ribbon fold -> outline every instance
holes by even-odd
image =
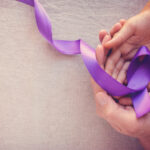
[[[82,40],[70,41],[58,40],[54,40],[52,36],[52,30],[50,21],[48,16],[41,4],[36,0],[17,0],[33,7],[34,7],[37,26],[40,32],[43,36],[48,42],[50,44],[55,47],[55,49],[64,54],[69,55],[81,54],[81,55],[86,66],[89,72],[98,85],[99,85],[110,94],[114,96],[121,96],[130,95],[132,99],[133,104],[136,114],[137,117],[140,117],[144,115],[150,111],[150,98],[149,94],[147,90],[147,86],[150,80],[150,71],[149,67],[150,61],[150,52],[147,47],[143,46],[139,49],[134,57],[131,62],[127,72],[127,77],[128,85],[126,86],[120,83],[114,79],[103,70],[99,65],[96,59],[95,50]],[[145,56],[143,62],[139,61],[139,57],[144,55]]]

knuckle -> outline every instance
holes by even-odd
[[[134,29],[135,28],[135,24],[131,21],[130,20],[127,22],[127,26],[131,29]]]
[[[129,135],[136,135],[137,134],[139,130],[139,126],[137,125],[135,126],[129,126],[129,127],[127,131]]]
[[[112,109],[105,109],[104,115],[105,113],[105,118],[109,119],[110,118],[111,118],[113,112]]]

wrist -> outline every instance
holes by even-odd
[[[149,137],[145,137],[139,138],[140,143],[141,143],[145,150],[150,150],[150,135]]]

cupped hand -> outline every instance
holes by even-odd
[[[148,19],[149,15],[145,13],[141,13],[140,16],[136,16],[128,20],[129,21],[122,20],[113,27],[110,32],[110,35],[104,30],[100,32],[99,36],[102,44],[97,47],[96,52],[97,59],[101,67],[114,78],[118,80],[118,81],[122,83],[126,82],[126,72],[128,68],[130,61],[133,57],[140,46],[145,45],[150,48],[150,36],[150,31],[147,24],[150,24]],[[149,145],[150,137],[150,127],[149,129],[150,121],[150,115],[149,113],[141,118],[137,120],[133,107],[128,104],[131,104],[131,98],[127,99],[126,97],[120,98],[119,103],[116,103],[110,95],[100,87],[92,79],[92,83],[96,102],[97,112],[98,115],[108,121],[111,125],[113,127],[118,131],[123,134],[139,138],[141,142],[142,142],[146,149],[150,149],[150,143]],[[109,49],[112,48],[112,53],[108,55]],[[140,23],[140,18],[142,22],[144,20],[148,23]],[[136,22],[133,26],[132,21]],[[134,30],[129,30],[130,27]],[[143,35],[143,37],[140,36]],[[120,100],[123,99],[123,101]]]
[[[115,129],[119,132],[126,135],[134,137],[139,138],[142,143],[145,143],[142,145],[148,145],[144,147],[146,147],[150,148],[149,142],[150,138],[150,114],[148,114],[139,119],[137,118],[134,110],[132,106],[126,105],[122,105],[118,103],[115,102],[113,98],[109,95],[108,95],[106,91],[104,91],[92,78],[92,85],[96,102],[96,109],[98,116],[102,117],[104,119]],[[105,51],[103,46],[101,45],[99,45],[96,51],[97,51],[97,59],[101,67],[104,68],[105,55]]]
[[[124,106],[120,104],[115,102],[111,96],[106,93],[108,92],[104,91],[92,78],[92,85],[96,102],[97,114],[109,122],[111,126],[121,133],[127,135],[139,138],[143,138],[148,137],[150,136],[148,133],[150,133],[150,127],[149,129],[150,123],[150,114],[148,114],[145,116],[139,119],[137,119],[135,112],[132,106]],[[97,49],[97,53],[100,55],[97,55],[97,59],[101,67],[104,68],[104,64],[105,52],[104,47],[101,45],[99,45]]]

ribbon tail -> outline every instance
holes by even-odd
[[[71,41],[57,40],[53,40],[52,33],[52,28],[50,20],[46,12],[42,6],[38,1],[39,0],[17,0],[19,1],[34,7],[37,26],[39,31],[42,35],[48,42],[51,45],[55,47],[57,51],[61,52],[63,54],[72,55],[77,54],[81,54],[84,62],[89,72],[93,78],[98,84],[100,86],[110,94],[114,96],[123,96],[125,95],[134,93],[132,97],[133,103],[137,117],[140,117],[150,111],[150,97],[146,88],[145,88],[150,80],[149,73],[150,75],[149,69],[149,65],[148,67],[149,61],[146,60],[144,63],[136,64],[139,63],[135,60],[141,55],[146,55],[150,56],[150,53],[146,47],[142,47],[137,54],[131,63],[131,65],[128,72],[128,79],[129,83],[127,87],[120,83],[115,80],[100,67],[97,61],[95,53],[95,50],[82,40]],[[140,81],[142,76],[142,82]]]
[[[53,43],[52,36],[52,29],[50,21],[48,16],[41,4],[36,0],[34,0],[34,4],[35,16],[37,25],[40,32],[47,41],[51,44]]]
[[[46,12],[42,6],[38,1],[39,0],[18,0],[25,3],[32,4],[34,1],[35,16],[37,25],[40,32],[43,36],[49,43],[50,44],[55,47],[57,51],[61,52],[63,54],[72,55],[77,54],[81,54],[84,62],[89,72],[96,82],[110,94],[112,95],[119,96],[129,94],[133,92],[136,92],[136,90],[129,88],[121,84],[115,80],[102,69],[99,65],[97,61],[95,53],[95,49],[91,48],[88,44],[81,40],[71,41],[57,40],[53,40],[52,35],[52,29],[50,21],[48,16]],[[111,86],[108,85],[111,84]]]
[[[136,113],[137,118],[138,118],[148,113],[149,111],[150,113],[150,96],[146,87],[142,92],[137,93],[132,96],[133,105]]]
[[[19,2],[22,2],[29,5],[34,7],[35,13],[35,15],[37,26],[39,30],[39,31],[47,41],[51,44],[53,43],[52,38],[52,33],[51,24],[49,20],[49,18],[47,14],[41,4],[36,0],[19,0]]]

